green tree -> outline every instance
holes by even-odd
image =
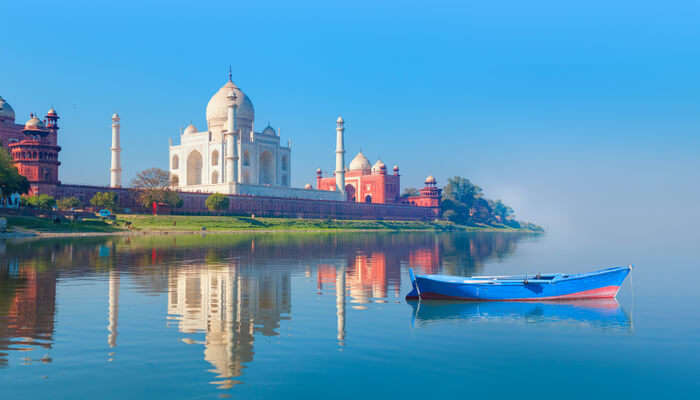
[[[463,224],[470,224],[476,221],[475,215],[479,215],[478,210],[479,201],[482,195],[482,189],[465,178],[456,176],[448,179],[447,185],[443,188],[441,206],[444,218],[448,218],[453,222]]]
[[[172,207],[181,207],[183,202],[175,191],[171,190],[172,183],[169,172],[158,168],[150,168],[138,173],[137,177],[132,180],[132,186],[139,190],[138,201],[146,208],[150,208],[153,202],[160,203],[165,203]]]
[[[505,204],[500,200],[497,200],[490,203],[494,217],[495,215],[501,222],[505,223],[513,214],[513,209]]]
[[[117,202],[117,197],[116,193],[110,192],[97,192],[90,200],[90,204],[97,208],[103,209],[107,209],[112,211],[116,208]]]
[[[418,189],[411,187],[406,187],[401,195],[401,198],[405,198],[413,196],[417,196],[421,194],[420,193]]]
[[[45,210],[51,210],[56,204],[55,199],[51,196],[44,194],[39,195],[30,195],[32,196],[23,195],[21,199],[21,205],[40,209]]]
[[[82,205],[79,199],[75,197],[63,197],[65,198],[58,199],[56,202],[58,208],[62,210],[69,210],[73,208],[78,208]]]
[[[26,177],[20,175],[9,154],[4,148],[0,146],[0,199],[4,199],[7,198],[14,193],[24,194],[28,193],[30,186]]]
[[[222,194],[218,193],[214,193],[206,199],[205,203],[208,209],[212,211],[220,211],[228,209],[229,205],[229,198]]]

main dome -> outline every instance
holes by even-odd
[[[354,171],[366,171],[371,170],[371,165],[369,161],[362,152],[359,152],[354,158],[351,162],[349,166],[349,170]]]
[[[252,129],[252,124],[254,120],[254,108],[250,99],[229,79],[211,98],[206,109],[206,116],[208,127],[211,131],[215,128],[221,129],[225,126],[228,116],[228,96],[232,88],[236,97],[235,101],[237,105],[236,114],[236,127],[244,131]]]
[[[0,118],[4,119],[8,119],[12,121],[16,120],[15,119],[15,113],[12,107],[1,97],[0,98]]]

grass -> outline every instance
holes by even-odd
[[[444,224],[418,221],[383,221],[312,219],[278,218],[255,218],[236,216],[178,216],[118,215],[118,220],[122,223],[126,221],[130,222],[133,229],[151,231],[200,231],[204,227],[208,231],[261,230],[443,230],[448,226]]]
[[[123,230],[116,226],[97,218],[93,219],[87,219],[77,222],[62,221],[61,223],[54,223],[51,219],[27,216],[7,216],[8,228],[11,230],[15,228],[45,233],[74,233],[115,232]]]
[[[7,216],[9,229],[16,228],[42,233],[106,233],[119,232],[127,230],[143,232],[193,232],[206,230],[208,232],[257,231],[342,231],[346,230],[385,231],[524,231],[504,226],[459,226],[448,222],[361,220],[304,219],[286,218],[254,218],[239,216],[181,216],[163,215],[157,216],[147,215],[119,214],[114,222],[98,219],[85,219],[79,222],[70,222],[64,221],[58,224],[47,218],[20,216]]]

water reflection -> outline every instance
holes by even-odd
[[[573,323],[579,326],[584,326],[604,328],[631,329],[631,321],[629,316],[621,306],[616,299],[589,299],[585,300],[554,302],[456,302],[434,301],[409,301],[413,309],[414,326],[420,327],[442,322],[455,321],[520,321],[528,323]]]
[[[28,352],[36,348],[50,349],[52,345],[54,326],[54,318],[56,299],[56,271],[52,269],[46,270],[30,265],[20,265],[15,261],[0,265],[0,367],[8,365],[8,351],[18,351],[27,353],[23,360],[26,364],[34,361],[49,362],[52,360],[47,352],[38,359],[33,359],[29,356]]]
[[[353,310],[366,310],[373,303],[402,302],[402,280],[409,265],[423,273],[448,273],[469,275],[480,272],[488,260],[505,258],[514,252],[518,242],[531,236],[516,234],[361,233],[357,234],[289,234],[142,236],[128,237],[7,241],[2,249],[0,261],[0,366],[8,364],[10,352],[52,347],[53,343],[57,282],[107,282],[103,299],[107,304],[106,347],[111,362],[119,363],[113,356],[119,344],[120,296],[157,295],[167,300],[163,317],[168,327],[181,333],[183,345],[202,346],[203,358],[211,367],[212,383],[223,389],[230,388],[243,380],[244,369],[255,360],[255,338],[278,336],[282,321],[292,319],[292,283],[294,279],[308,279],[321,296],[334,296],[336,333],[333,339],[341,347],[352,339],[352,327],[347,325],[346,313]],[[417,313],[417,321],[431,320],[424,310]],[[466,311],[453,309],[452,313],[463,315]],[[432,312],[439,316],[447,310]]]
[[[202,265],[170,269],[168,299],[168,314],[176,318],[179,331],[185,333],[205,332],[204,349],[204,359],[215,368],[210,371],[217,375],[218,381],[213,382],[221,388],[229,388],[239,382],[233,379],[241,375],[244,363],[253,361],[253,345],[256,332],[266,336],[276,336],[281,320],[288,319],[291,311],[291,294],[290,275],[288,271],[260,269],[235,264],[226,266],[212,266]],[[197,343],[189,337],[182,341],[189,344]]]

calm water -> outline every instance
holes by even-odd
[[[462,234],[355,234],[280,234],[90,238],[51,240],[0,241],[0,399],[29,398],[283,398],[413,399],[438,397],[503,398],[514,396],[529,398],[698,398],[700,394],[700,294],[695,273],[699,267],[696,241],[691,238],[591,237],[536,236],[496,233]],[[583,271],[613,264],[632,264],[636,267],[615,301],[586,301],[566,303],[406,303],[408,265],[424,273],[454,274]]]

